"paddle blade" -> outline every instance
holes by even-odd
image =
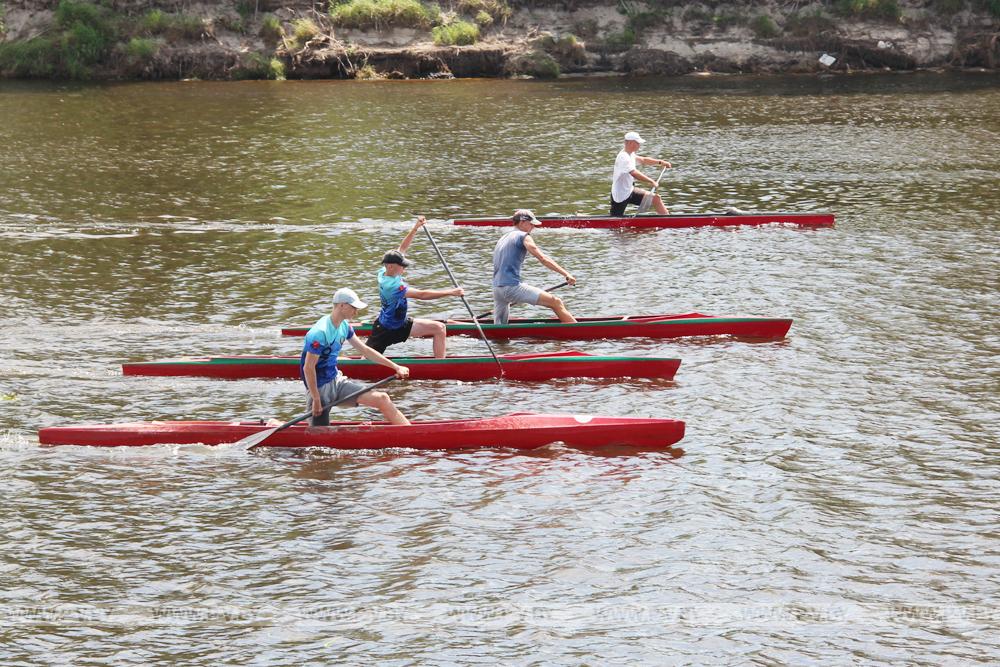
[[[649,211],[652,205],[653,199],[653,193],[646,193],[643,197],[638,209],[638,213],[645,213]]]
[[[251,448],[260,444],[281,428],[282,427],[276,427],[255,433],[242,439],[234,444],[234,447],[239,449],[248,450]]]

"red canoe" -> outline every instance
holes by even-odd
[[[792,323],[792,319],[749,317],[715,317],[697,313],[686,314],[582,318],[576,323],[564,324],[555,319],[511,319],[507,325],[497,325],[488,320],[480,320],[485,335],[492,339],[505,339],[525,337],[564,340],[586,340],[629,337],[662,338],[697,336],[728,336],[759,339],[778,339],[786,335]],[[455,319],[447,322],[447,335],[479,336],[477,328],[470,320]],[[309,329],[304,327],[282,328],[282,336],[304,336]],[[370,335],[371,323],[353,323],[355,330],[360,335]]]
[[[615,378],[623,377],[672,379],[681,363],[679,359],[647,357],[596,356],[572,350],[552,353],[499,355],[505,379],[523,381],[542,381],[564,377]],[[299,379],[299,356],[227,356],[208,358],[187,358],[157,361],[127,363],[122,365],[124,375],[161,376],[193,376],[229,379],[266,378]],[[410,380],[453,380],[472,381],[499,378],[498,366],[491,356],[458,356],[441,359],[430,357],[394,358],[396,362],[410,368]],[[349,377],[361,380],[375,381],[391,375],[391,370],[364,359],[340,358],[337,366]]]
[[[532,449],[559,441],[572,448],[595,449],[610,446],[629,446],[644,449],[666,449],[683,438],[685,422],[665,419],[546,414],[517,413],[493,418],[439,421],[417,421],[408,426],[398,426],[377,422],[335,422],[327,427],[292,426],[269,437],[261,447],[322,447],[357,450],[396,448],[443,450],[478,448],[501,448]],[[38,432],[41,445],[78,445],[107,447],[164,444],[193,444],[216,445],[236,442],[255,433],[272,428],[259,422],[193,422],[176,421],[97,425],[85,425],[43,428]]]
[[[719,227],[743,225],[786,224],[813,227],[834,227],[834,216],[830,214],[776,213],[707,214],[697,215],[674,214],[670,215],[648,214],[621,217],[603,216],[544,216],[539,218],[543,227],[591,228],[609,229],[628,228],[641,229],[662,228]],[[509,217],[482,217],[455,219],[451,221],[454,225],[469,226],[511,226],[512,222]]]

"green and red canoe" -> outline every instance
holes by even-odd
[[[293,426],[271,435],[260,447],[321,447],[352,450],[374,450],[390,448],[408,448],[428,450],[448,450],[478,448],[501,448],[532,449],[558,442],[577,449],[598,449],[611,446],[626,446],[649,450],[665,450],[683,438],[685,422],[667,419],[521,413],[489,418],[439,421],[415,421],[409,426],[390,425],[383,422],[336,422],[324,427]],[[232,443],[273,427],[257,420],[240,422],[200,421],[173,421],[52,427],[40,429],[38,436],[41,445],[75,445],[109,447],[142,446],[161,444],[191,444],[218,445]]]
[[[480,320],[481,327],[489,339],[532,338],[564,340],[582,340],[611,339],[628,337],[663,338],[698,336],[729,336],[752,339],[779,339],[786,335],[792,323],[792,319],[751,317],[715,317],[698,313],[678,314],[580,318],[577,323],[564,324],[555,319],[512,319],[505,325],[494,324],[489,320]],[[446,325],[447,335],[479,336],[477,328],[469,319],[448,320]],[[282,329],[282,336],[305,336],[308,327],[287,327]],[[356,333],[362,335],[370,335],[371,323],[353,323]]]
[[[664,215],[656,214],[646,214],[619,217],[613,216],[545,216],[538,218],[544,227],[615,229],[627,228],[644,229],[709,227],[721,227],[747,225],[783,224],[804,227],[834,227],[834,215],[825,213],[787,213],[783,212],[763,213],[754,213],[713,213],[697,215],[681,214]],[[450,221],[453,225],[468,226],[509,226],[513,223],[508,215],[495,217],[474,217],[454,219]]]
[[[680,364],[680,359],[649,357],[597,356],[574,350],[564,352],[499,355],[505,380],[540,381],[570,377],[599,378],[673,378]],[[122,365],[123,375],[160,376],[191,376],[230,379],[264,378],[299,379],[299,356],[226,356],[206,358],[188,358],[126,363]],[[415,357],[393,358],[395,362],[409,368],[411,380],[452,380],[473,381],[499,378],[500,374],[496,361],[490,356],[456,356],[442,359],[431,357]],[[360,358],[339,358],[337,367],[349,378],[371,381],[378,380],[393,374],[388,368]]]

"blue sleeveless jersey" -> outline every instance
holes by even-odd
[[[331,381],[338,375],[337,359],[344,342],[352,338],[356,334],[346,319],[337,327],[333,326],[330,315],[326,315],[315,323],[306,334],[302,352],[300,358],[300,377],[305,385],[304,365],[307,353],[313,353],[320,356],[316,366],[317,382],[317,388],[322,386]]]
[[[529,233],[515,229],[509,232],[498,241],[495,247],[493,255],[494,270],[493,287],[514,286],[521,283],[520,272],[527,252],[524,243],[524,239]]]
[[[408,301],[406,297],[408,286],[401,276],[387,276],[383,267],[378,273],[379,293],[381,308],[377,319],[384,328],[392,330],[402,327],[407,317]]]

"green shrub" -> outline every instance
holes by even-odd
[[[85,79],[90,77],[92,66],[104,60],[117,40],[115,28],[106,9],[86,2],[74,2],[70,0],[61,0],[55,12],[56,24],[64,30],[56,42],[62,74],[75,79]]]
[[[774,20],[769,16],[765,14],[759,14],[752,19],[750,23],[750,27],[757,37],[764,39],[774,38],[780,34],[780,30]]]
[[[315,22],[307,18],[301,18],[295,20],[292,25],[293,30],[292,41],[296,48],[302,48],[307,42],[320,34],[320,28]]]
[[[869,18],[877,18],[889,20],[897,20],[901,17],[902,12],[897,0],[836,0],[835,9],[842,15]]]
[[[366,30],[373,29],[378,30],[389,27],[400,27],[423,28],[429,27],[431,19],[427,9],[417,0],[351,0],[346,4],[331,6],[330,17],[334,24],[347,28]]]
[[[139,29],[146,34],[156,35],[165,33],[170,23],[168,16],[159,9],[153,9],[145,14],[139,22]]]
[[[813,12],[800,14],[794,14],[788,17],[785,24],[786,32],[799,37],[815,37],[823,33],[832,31],[836,29],[836,23],[819,9]]]
[[[748,21],[745,15],[736,11],[722,11],[712,16],[712,21],[715,27],[721,30],[726,30],[734,26],[746,25]]]
[[[979,0],[977,4],[988,13],[997,18],[1000,18],[1000,0]]]
[[[283,62],[277,59],[258,52],[251,52],[244,55],[241,64],[231,72],[232,79],[241,80],[262,80],[266,79],[285,80],[285,71]]]
[[[607,49],[613,51],[625,51],[631,48],[636,42],[636,34],[634,30],[631,26],[627,26],[620,32],[614,33],[610,33],[605,37],[604,44]]]
[[[479,12],[485,13],[491,17],[494,21],[505,23],[511,16],[512,10],[505,0],[458,0],[456,8],[460,13],[475,15],[478,17]]]
[[[272,14],[264,15],[258,34],[266,43],[273,44],[279,41],[283,35],[283,31],[280,21]]]
[[[475,43],[479,39],[480,35],[479,27],[475,24],[465,21],[460,20],[448,25],[436,26],[432,31],[432,36],[436,45],[470,45]]]
[[[560,73],[560,67],[557,61],[549,54],[543,51],[535,50],[519,59],[516,63],[517,71],[534,76],[538,78],[549,79],[557,78]]]
[[[47,78],[55,74],[58,64],[58,51],[52,39],[43,37],[37,37],[32,39],[12,42],[0,42],[0,72],[7,76],[18,78]]]
[[[939,14],[948,16],[953,15],[961,11],[965,8],[965,0],[933,0],[931,4],[933,11]]]
[[[153,39],[137,37],[133,37],[124,47],[123,51],[128,59],[133,62],[147,62],[153,58],[158,48],[157,42]]]
[[[169,14],[156,9],[146,13],[139,22],[139,31],[147,35],[162,35],[170,39],[198,39],[205,30],[204,21],[196,16],[180,14]]]
[[[486,11],[481,10],[476,13],[475,20],[476,24],[483,28],[487,28],[494,23],[494,18]]]

